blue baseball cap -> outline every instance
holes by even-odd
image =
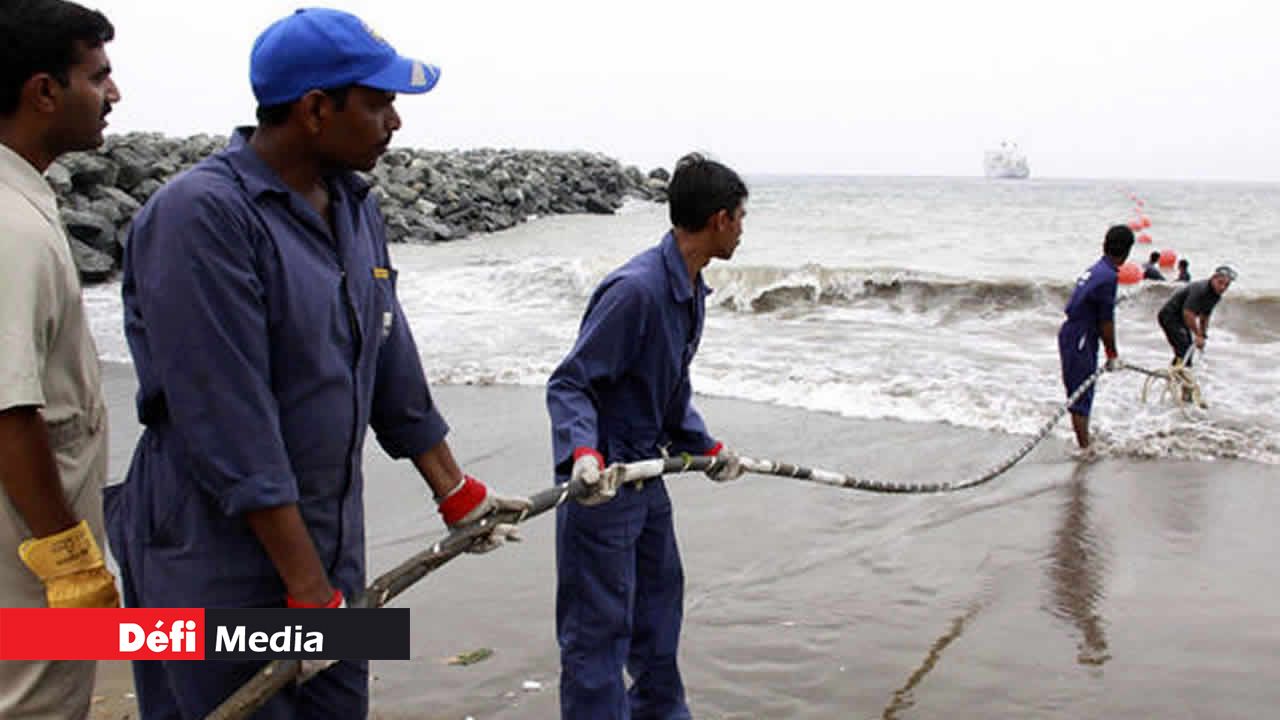
[[[401,56],[388,43],[353,14],[331,9],[313,8],[300,10],[270,25],[255,41],[250,57],[250,77],[254,95],[260,105],[269,106],[291,102],[314,90],[356,85],[397,93],[425,93],[434,87],[441,73],[437,67]]]

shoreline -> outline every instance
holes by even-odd
[[[792,697],[795,667],[785,662],[760,677],[770,658],[800,657],[805,665],[870,662],[855,705],[861,713],[890,699],[919,652],[902,653],[900,633],[934,632],[934,625],[902,626],[902,618],[927,610],[955,616],[983,590],[993,558],[1016,554],[1035,564],[1042,557],[1035,540],[1019,539],[1045,522],[1018,518],[1058,496],[1092,474],[1094,487],[1203,482],[1213,476],[1258,486],[1271,468],[1242,461],[1200,462],[1116,459],[1081,464],[1070,457],[1063,442],[1050,438],[1006,474],[975,490],[934,496],[890,496],[836,489],[783,478],[750,477],[722,488],[694,474],[669,479],[687,575],[683,662],[692,707],[700,717],[834,717],[830,696]],[[396,604],[412,608],[413,660],[373,663],[371,686],[373,718],[549,718],[557,713],[558,652],[554,632],[554,522],[540,517],[524,527],[525,542],[482,557],[459,558],[405,593]],[[700,396],[695,402],[715,435],[746,453],[835,469],[866,470],[874,477],[928,481],[947,473],[968,476],[1023,441],[1017,437],[940,425],[858,420],[797,409]],[[539,387],[433,386],[434,397],[451,425],[450,442],[463,468],[506,493],[530,493],[550,484],[549,426]],[[370,439],[365,460],[369,574],[371,579],[443,533],[424,486],[407,464],[390,461]],[[135,381],[128,365],[107,363],[102,370],[111,424],[110,483],[122,480],[139,428],[132,418]],[[100,720],[134,718],[126,663],[102,663],[92,717]],[[827,635],[826,623],[808,624],[806,605],[847,612],[847,601],[826,598],[839,586],[862,612],[898,607],[888,617],[835,620],[835,635],[813,647],[813,638],[785,639],[791,633]],[[482,647],[495,649],[490,659],[466,668],[448,667],[443,658]],[[821,647],[846,636],[843,628],[858,628],[856,648]],[[539,684],[539,690],[523,690],[526,680]],[[983,651],[1005,652],[1000,642]],[[942,540],[949,533],[968,540]]]

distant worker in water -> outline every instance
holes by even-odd
[[[1159,251],[1153,251],[1149,257],[1149,261],[1143,265],[1143,278],[1146,280],[1157,280],[1162,281],[1166,279],[1158,266],[1161,255]]]
[[[1134,233],[1126,225],[1111,226],[1105,236],[1103,257],[1078,277],[1074,291],[1064,310],[1067,317],[1059,332],[1058,340],[1064,386],[1069,397],[1097,371],[1097,352],[1100,338],[1105,348],[1108,370],[1118,367],[1114,325],[1114,315],[1118,282],[1118,269],[1127,259],[1135,241]],[[1078,445],[1082,448],[1090,446],[1089,418],[1095,388],[1090,387],[1069,407]]]
[[[1178,261],[1178,271],[1177,282],[1191,282],[1191,277],[1189,273],[1189,264],[1185,258]]]
[[[1173,364],[1183,360],[1188,367],[1192,363],[1188,353],[1193,344],[1202,351],[1206,342],[1210,315],[1223,295],[1237,276],[1236,270],[1227,265],[1222,265],[1215,269],[1212,275],[1207,279],[1189,283],[1174,293],[1158,313],[1157,319],[1174,353]]]

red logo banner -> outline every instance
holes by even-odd
[[[0,608],[0,660],[115,660],[202,660],[205,656],[205,609],[199,608],[103,609]]]

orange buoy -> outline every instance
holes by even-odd
[[[1143,207],[1145,206],[1145,202],[1141,199],[1135,199],[1136,205],[1139,207]]]
[[[1128,222],[1128,226],[1132,231],[1137,232],[1143,229],[1143,226],[1140,221],[1135,221]]]
[[[1141,216],[1139,222],[1141,223],[1141,227],[1145,229],[1151,227],[1151,222],[1147,216]]]
[[[1163,268],[1170,268],[1174,267],[1177,261],[1178,257],[1176,252],[1170,249],[1160,251],[1159,266]]]
[[[1138,243],[1147,244],[1152,243],[1152,239],[1150,235],[1146,233],[1141,233],[1136,238]]]
[[[1143,275],[1143,271],[1139,265],[1133,262],[1126,262],[1119,267],[1118,272],[1118,283],[1127,285],[1139,283],[1142,279]]]

